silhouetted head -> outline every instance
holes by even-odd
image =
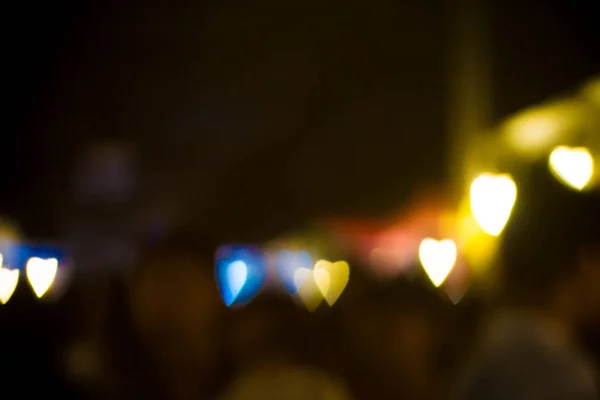
[[[242,367],[251,367],[268,361],[297,362],[298,356],[306,346],[304,341],[308,335],[306,331],[305,314],[289,297],[282,297],[275,294],[269,294],[263,293],[256,297],[249,304],[231,314],[232,322],[230,348],[237,362],[247,364]]]
[[[171,367],[181,366],[202,367],[211,363],[215,359],[218,346],[218,334],[222,305],[213,276],[213,267],[214,247],[212,242],[189,231],[180,231],[157,242],[149,243],[142,253],[132,281],[131,299],[133,322],[144,346],[156,357],[158,362]]]

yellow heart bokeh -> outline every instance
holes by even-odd
[[[559,146],[552,151],[549,158],[549,165],[551,170],[558,179],[565,184],[570,187],[577,190],[583,190],[590,182],[594,173],[594,160],[588,149],[584,147],[575,148],[571,148],[564,146]]]
[[[456,245],[453,240],[447,239],[439,241],[430,238],[426,238],[421,243],[419,250],[419,256],[424,269],[432,282],[438,288],[445,280],[454,266],[457,258],[457,250]]]
[[[11,269],[5,268],[0,266],[0,302],[5,305],[9,300],[13,294],[17,286],[20,271],[17,269]]]
[[[48,290],[54,281],[58,268],[58,261],[56,258],[44,259],[33,257],[27,261],[26,268],[26,274],[29,282],[38,298],[41,298]]]
[[[344,261],[330,262],[326,260],[320,260],[315,265],[313,272],[315,283],[327,303],[331,306],[336,302],[345,288],[349,280],[350,269],[348,264]]]
[[[322,301],[323,297],[317,286],[314,276],[313,270],[306,268],[297,268],[294,274],[294,283],[297,289],[296,294],[297,298],[301,301],[308,310],[312,312],[318,308]]]

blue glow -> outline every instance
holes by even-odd
[[[295,280],[295,273],[297,269],[302,268],[312,269],[313,263],[312,259],[309,253],[305,251],[292,252],[290,251],[281,251],[277,253],[275,260],[275,267],[282,283],[286,290],[292,295],[296,293],[298,289]]]
[[[247,264],[243,261],[238,260],[233,262],[228,265],[226,273],[228,286],[230,294],[231,302],[235,302],[235,300],[243,288],[247,280],[248,276],[248,269]]]
[[[227,306],[231,306],[235,304],[244,304],[251,300],[261,288],[265,280],[266,274],[266,261],[262,252],[258,249],[253,247],[237,246],[223,247],[218,251],[216,261],[216,278],[219,289],[224,302]]]
[[[0,243],[0,252],[3,256],[3,265],[6,266],[17,269],[23,269],[30,257],[36,257],[44,259],[55,258],[60,261],[64,258],[64,254],[63,250],[55,246],[43,245],[37,245],[25,244],[6,240],[2,240]]]
[[[18,269],[24,264],[21,263],[22,255],[22,246],[17,242],[10,240],[6,239],[2,239],[0,242],[0,252],[3,257],[3,266],[7,266],[11,268]]]

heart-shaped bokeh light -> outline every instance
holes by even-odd
[[[10,299],[14,292],[18,283],[20,270],[16,269],[9,269],[2,266],[3,262],[3,257],[0,253],[0,302],[5,305]]]
[[[517,188],[515,183],[509,175],[501,175],[483,174],[476,178],[473,182],[470,189],[470,205],[472,213],[480,227],[488,234],[493,236],[497,236],[501,233],[509,219],[517,196]]]
[[[344,290],[349,280],[350,269],[348,264],[344,261],[330,262],[326,260],[320,260],[315,265],[313,272],[314,279],[317,286],[327,303],[331,306],[336,302]]]
[[[295,252],[289,251],[281,251],[276,254],[275,261],[275,267],[278,275],[283,285],[288,292],[293,295],[297,292],[299,287],[301,287],[296,279],[296,271],[301,268],[306,269],[310,269],[313,264],[312,259],[309,253],[305,251],[299,251]]]
[[[552,172],[561,182],[570,187],[577,190],[583,190],[590,182],[594,173],[594,160],[588,149],[583,147],[575,148],[571,148],[563,146],[559,146],[552,151],[549,158],[549,165]]]
[[[297,268],[294,273],[294,280],[296,287],[296,295],[297,297],[309,311],[313,312],[319,306],[323,299],[323,297],[315,281],[313,268]]]
[[[255,247],[239,246],[228,246],[222,248],[217,252],[216,263],[216,277],[218,286],[223,300],[227,306],[231,306],[235,304],[243,304],[249,301],[259,290],[264,282],[266,274],[266,265],[265,258],[261,250]]]
[[[247,280],[248,276],[248,269],[245,261],[238,260],[230,263],[227,267],[226,275],[232,300],[235,301],[245,284]]]
[[[470,272],[463,259],[459,258],[450,272],[444,282],[443,289],[451,302],[455,305],[459,303],[469,288],[470,278],[469,274]]]
[[[53,283],[58,270],[58,260],[55,258],[44,259],[36,257],[31,257],[26,264],[26,274],[29,282],[37,297],[40,298],[46,293]]]
[[[419,256],[424,269],[427,274],[434,285],[438,287],[443,283],[452,269],[457,259],[457,250],[456,245],[453,240],[447,239],[439,241],[430,238],[426,238],[421,243],[419,250]]]

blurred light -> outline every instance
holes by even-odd
[[[327,299],[327,295],[331,292],[331,278],[329,272],[323,267],[319,266],[319,268],[315,267],[315,269],[313,273],[316,284],[320,291],[323,295],[323,297]]]
[[[349,280],[350,269],[348,264],[344,261],[330,262],[326,260],[320,260],[315,265],[313,273],[315,282],[319,290],[328,304],[331,306],[336,302],[344,290]]]
[[[2,263],[0,266],[6,266],[14,268],[20,268],[24,263],[26,259],[21,258],[22,251],[22,246],[18,241],[19,233],[14,227],[14,226],[4,221],[0,221],[0,252],[2,255]]]
[[[409,275],[415,272],[414,269],[415,254],[414,250],[417,246],[412,239],[410,241],[411,247],[401,245],[397,248],[384,248],[378,247],[371,250],[369,258],[369,264],[371,265],[372,269],[379,277],[386,278],[392,278],[402,274],[406,274]],[[413,249],[413,252],[408,251],[409,247]]]
[[[296,288],[297,293],[304,284],[307,278],[308,280],[312,274],[312,270],[308,268],[299,268],[294,271],[294,284]]]
[[[461,228],[471,232],[466,232],[461,245],[461,252],[467,261],[469,266],[472,271],[479,275],[485,273],[493,260],[496,254],[498,242],[497,238],[484,233],[472,216],[466,217]]]
[[[227,273],[227,279],[231,295],[231,301],[228,305],[234,302],[238,295],[241,291],[246,282],[248,274],[248,269],[245,262],[238,260],[233,262],[228,265],[226,275]]]
[[[18,265],[27,265],[30,260],[35,258],[45,260],[56,260],[57,264],[57,268],[55,274],[49,287],[43,294],[42,301],[57,301],[66,291],[71,280],[73,271],[71,262],[66,262],[65,251],[58,246],[47,244],[21,244],[18,254],[20,261]]]
[[[323,296],[316,284],[313,269],[307,268],[297,268],[294,274],[294,279],[297,290],[296,291],[296,295],[299,300],[309,311],[313,312],[319,306],[323,299]]]
[[[583,90],[585,96],[595,103],[600,106],[600,78],[598,78],[593,80],[586,84]]]
[[[559,146],[552,151],[549,158],[549,165],[551,170],[559,180],[568,186],[577,190],[581,190],[585,188],[591,180],[594,172],[594,160],[588,149],[583,147],[575,148],[570,148],[563,146]]]
[[[550,147],[564,140],[566,135],[571,132],[576,125],[582,122],[582,114],[583,108],[579,102],[570,100],[566,100],[557,103],[531,109],[525,111],[508,120],[508,122],[503,126],[504,136],[511,148],[524,153],[534,154],[546,151]]]
[[[76,195],[81,196],[82,200],[95,203],[100,202],[116,203],[129,200],[135,192],[136,174],[134,163],[134,155],[129,147],[121,143],[105,142],[90,146],[81,163],[76,170],[75,183]]]
[[[19,269],[9,269],[3,267],[3,257],[0,253],[0,302],[5,305],[9,300],[13,294],[17,286],[19,277]]]
[[[266,264],[265,259],[262,253],[259,249],[253,247],[237,246],[231,246],[219,249],[216,262],[216,277],[218,286],[223,300],[227,306],[238,304],[243,304],[249,301],[261,288],[266,276]]]
[[[275,258],[275,266],[278,275],[283,285],[288,292],[293,295],[298,291],[299,286],[295,280],[295,273],[300,268],[310,269],[313,264],[310,254],[306,251],[299,251],[295,252],[289,251],[279,251]]]
[[[438,287],[443,283],[452,269],[457,259],[457,250],[455,242],[451,239],[447,239],[439,241],[430,238],[426,238],[421,243],[419,247],[419,256],[425,271],[434,285]]]
[[[461,203],[457,215],[456,224],[457,224],[455,233],[457,245],[468,266],[469,271],[481,277],[488,269],[495,256],[497,243],[497,237],[492,236],[484,232],[476,220],[470,208],[470,201],[466,197]]]
[[[13,294],[17,286],[19,278],[19,269],[11,269],[0,267],[0,302],[5,305],[9,300]]]
[[[470,271],[466,264],[464,256],[464,251],[461,247],[460,255],[458,255],[455,264],[450,272],[444,282],[443,289],[451,302],[456,305],[462,300],[470,285]]]
[[[5,220],[0,220],[0,241],[8,241],[13,242],[17,241],[20,236],[18,228],[13,224]]]
[[[36,257],[31,257],[26,264],[26,272],[28,280],[38,298],[40,298],[48,291],[55,279],[58,268],[58,260],[55,258],[44,259]]]
[[[447,287],[445,291],[448,297],[453,304],[456,305],[461,301],[465,294],[468,288],[467,284],[462,286],[457,286]]]
[[[502,175],[482,174],[472,182],[470,190],[470,208],[477,222],[483,231],[493,236],[498,236],[504,228],[509,218],[516,200],[517,192],[517,188],[515,183],[510,175]]]

